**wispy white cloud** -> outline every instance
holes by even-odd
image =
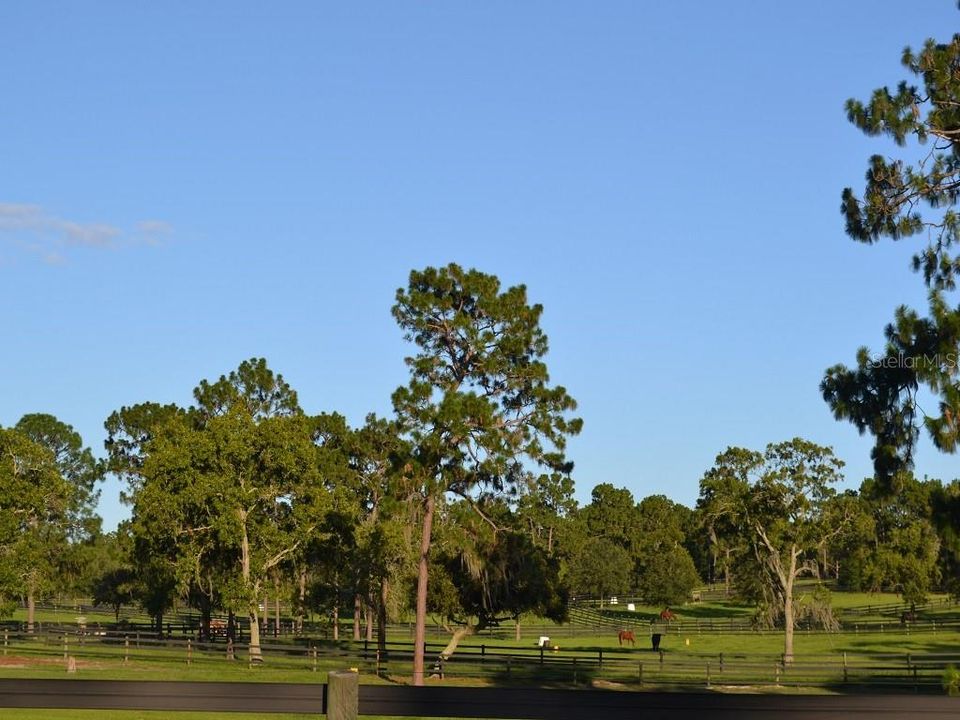
[[[161,220],[145,220],[137,223],[137,229],[140,239],[147,244],[152,245],[157,245],[162,243],[165,237],[170,235],[173,230],[170,224]]]
[[[168,223],[158,220],[146,220],[138,222],[132,230],[125,230],[113,224],[102,222],[80,222],[60,217],[37,205],[10,203],[0,203],[0,240],[38,257],[47,264],[62,264],[67,261],[71,249],[114,249],[131,245],[158,245],[173,231]]]

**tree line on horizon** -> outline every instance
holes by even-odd
[[[387,623],[415,610],[425,514],[422,483],[417,484],[411,458],[414,448],[398,421],[368,416],[363,427],[352,428],[336,413],[308,416],[298,407],[295,391],[261,359],[251,359],[215,382],[200,381],[192,408],[146,403],[122,408],[108,418],[107,460],[97,460],[72,428],[50,415],[27,415],[11,428],[0,428],[3,552],[0,556],[0,590],[8,613],[17,600],[27,606],[30,625],[36,600],[82,594],[114,608],[139,604],[163,633],[165,616],[176,607],[197,610],[206,638],[213,619],[227,615],[233,634],[242,619],[257,657],[264,618],[282,602],[301,628],[306,616],[321,615],[339,637],[341,622],[385,645]],[[720,584],[729,598],[754,603],[756,626],[784,628],[787,658],[792,655],[792,627],[801,620],[830,627],[833,622],[826,586],[797,595],[793,583],[805,575],[847,590],[898,592],[906,602],[921,603],[932,590],[946,590],[958,595],[960,485],[900,475],[895,496],[873,477],[864,480],[859,490],[836,491],[843,465],[830,450],[798,438],[757,451],[728,447],[702,476],[698,503],[691,509],[660,494],[636,500],[628,489],[601,482],[583,507],[576,503],[571,473],[518,474],[516,484],[460,494],[445,488],[435,495],[425,613],[450,631],[449,655],[463,637],[504,620],[513,620],[519,640],[523,614],[565,621],[571,597],[631,596],[651,605],[681,605],[702,583]],[[95,512],[96,484],[109,471],[123,477],[132,518],[104,535]]]

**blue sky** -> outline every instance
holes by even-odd
[[[923,283],[908,270],[909,245],[861,246],[845,238],[839,210],[841,188],[860,185],[869,155],[892,148],[862,136],[844,120],[843,101],[905,77],[898,63],[902,47],[956,32],[960,16],[951,0],[780,2],[285,2],[54,2],[12,0],[0,25],[0,299],[5,309],[0,424],[11,425],[26,412],[50,412],[72,425],[102,455],[103,421],[114,408],[148,400],[189,404],[192,387],[259,355],[291,382],[308,412],[338,410],[358,424],[368,411],[388,413],[390,392],[405,380],[405,346],[388,310],[410,269],[456,261],[527,285],[532,299],[544,305],[551,375],[578,399],[586,427],[570,448],[580,500],[600,481],[693,504],[701,475],[728,444],[754,447],[800,435],[835,448],[854,487],[870,470],[870,439],[833,420],[817,389],[825,367],[853,360],[858,345],[878,346],[897,303],[924,305]],[[953,479],[958,462],[923,443],[917,473]],[[100,507],[109,528],[125,513],[109,480]]]

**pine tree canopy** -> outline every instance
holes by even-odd
[[[849,237],[870,244],[885,238],[921,240],[921,246],[913,253],[912,268],[921,274],[928,289],[929,307],[927,316],[901,305],[885,330],[886,343],[881,354],[871,354],[867,347],[858,350],[855,369],[839,364],[828,369],[820,387],[836,418],[850,421],[862,432],[876,437],[872,455],[877,475],[889,488],[897,475],[912,468],[919,432],[924,428],[938,450],[954,453],[960,440],[958,364],[960,360],[960,308],[957,304],[956,283],[960,268],[960,217],[955,210],[960,192],[960,34],[942,45],[930,39],[918,53],[907,47],[901,61],[919,85],[902,82],[892,91],[887,86],[876,90],[867,102],[848,100],[846,107],[848,120],[869,136],[886,136],[905,149],[915,142],[915,159],[894,159],[875,154],[869,161],[864,192],[859,196],[850,188],[843,190],[841,208]],[[934,406],[921,408],[916,395],[923,390],[934,394]]]

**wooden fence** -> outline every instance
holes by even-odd
[[[238,711],[280,713],[328,714],[329,720],[369,715],[480,718],[511,718],[523,720],[624,720],[642,717],[646,720],[732,720],[736,719],[757,720],[816,717],[822,720],[867,720],[922,717],[931,720],[955,718],[960,710],[960,700],[946,697],[880,696],[788,696],[618,692],[614,691],[507,688],[423,687],[360,685],[357,693],[337,702],[328,686],[316,684],[63,680],[0,680],[0,708],[51,708],[185,711]]]

